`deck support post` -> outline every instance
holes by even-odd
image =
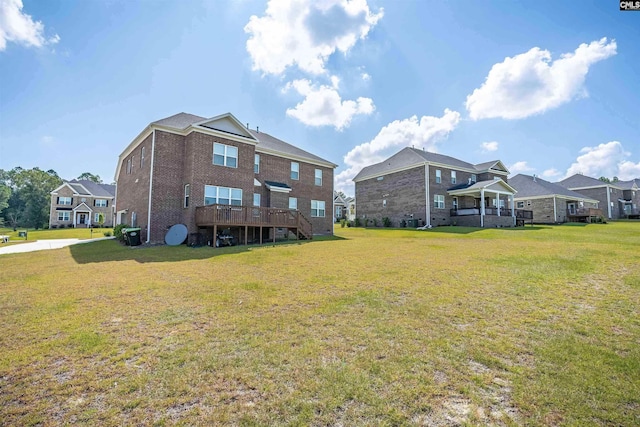
[[[212,246],[215,247],[216,247],[217,239],[217,225],[214,224],[213,231],[213,235]]]
[[[245,229],[244,236],[245,237],[244,241],[245,247],[248,243],[248,226],[245,225]]]

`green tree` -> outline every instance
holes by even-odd
[[[48,222],[50,201],[50,192],[62,184],[62,180],[54,170],[44,171],[36,167],[32,169],[24,169],[17,167],[7,172],[1,171],[0,178],[12,191],[3,214],[9,221],[12,227],[23,226],[29,226],[38,229]]]
[[[611,181],[609,178],[602,176],[598,179],[601,181],[608,183],[612,182]]]
[[[76,178],[79,180],[86,180],[93,181],[93,182],[101,184],[102,180],[99,175],[95,175],[88,172],[85,172]]]

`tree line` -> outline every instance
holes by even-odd
[[[45,171],[35,167],[31,169],[24,169],[20,167],[16,167],[8,171],[0,169],[0,226],[7,226],[12,228],[27,227],[38,229],[42,228],[49,223],[50,202],[51,198],[50,193],[64,182],[53,169]],[[77,180],[86,179],[99,183],[103,183],[99,176],[86,172],[79,176]]]

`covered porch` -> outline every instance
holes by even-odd
[[[448,190],[449,195],[454,197],[454,207],[450,212],[451,220],[459,225],[485,228],[492,227],[511,227],[525,224],[517,220],[519,216],[522,221],[528,214],[524,211],[518,213],[515,208],[514,196],[517,191],[501,179],[497,178],[493,180],[467,184],[454,187]]]

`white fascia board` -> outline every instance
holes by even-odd
[[[283,158],[296,161],[330,168],[335,169],[338,165],[334,164],[330,162],[324,162],[319,160],[311,159],[304,157],[294,155],[274,150],[266,149],[258,144],[255,149],[256,153],[262,153],[272,155]]]
[[[405,171],[417,168],[422,168],[426,165],[427,166],[431,164],[428,162],[420,162],[412,165],[393,169],[385,171],[381,173],[374,174],[370,174],[363,177],[353,179],[354,182],[360,182],[365,181],[370,179],[374,179],[381,176],[384,176],[399,172]]]
[[[50,192],[52,193],[49,194],[53,195],[57,195],[59,190],[66,186],[70,188],[72,191],[74,195],[79,195],[76,191],[68,182],[65,182],[57,188]]]
[[[224,118],[228,118],[232,120],[235,124],[247,134],[248,134],[247,138],[249,138],[253,140],[258,141],[246,128],[246,126],[239,121],[232,113],[228,112],[217,116],[203,120],[199,122],[194,123],[190,126],[197,127],[204,127],[205,124],[220,120]]]
[[[152,125],[150,124],[131,142],[119,156],[114,178],[114,181],[117,182],[119,176],[122,163],[122,160],[128,156],[139,144],[151,134],[156,125]]]
[[[608,183],[604,183],[601,185],[590,186],[582,187],[565,187],[568,188],[574,191],[588,189],[596,189],[606,187],[611,187],[619,190],[623,190],[622,188]]]
[[[84,206],[83,211],[87,210],[87,211],[91,212],[93,211],[87,204],[83,202],[71,210],[75,211],[79,211],[82,206]]]
[[[266,184],[266,188],[273,192],[288,193],[289,193],[293,190],[290,188],[286,188],[274,186],[269,186],[271,185]]]

